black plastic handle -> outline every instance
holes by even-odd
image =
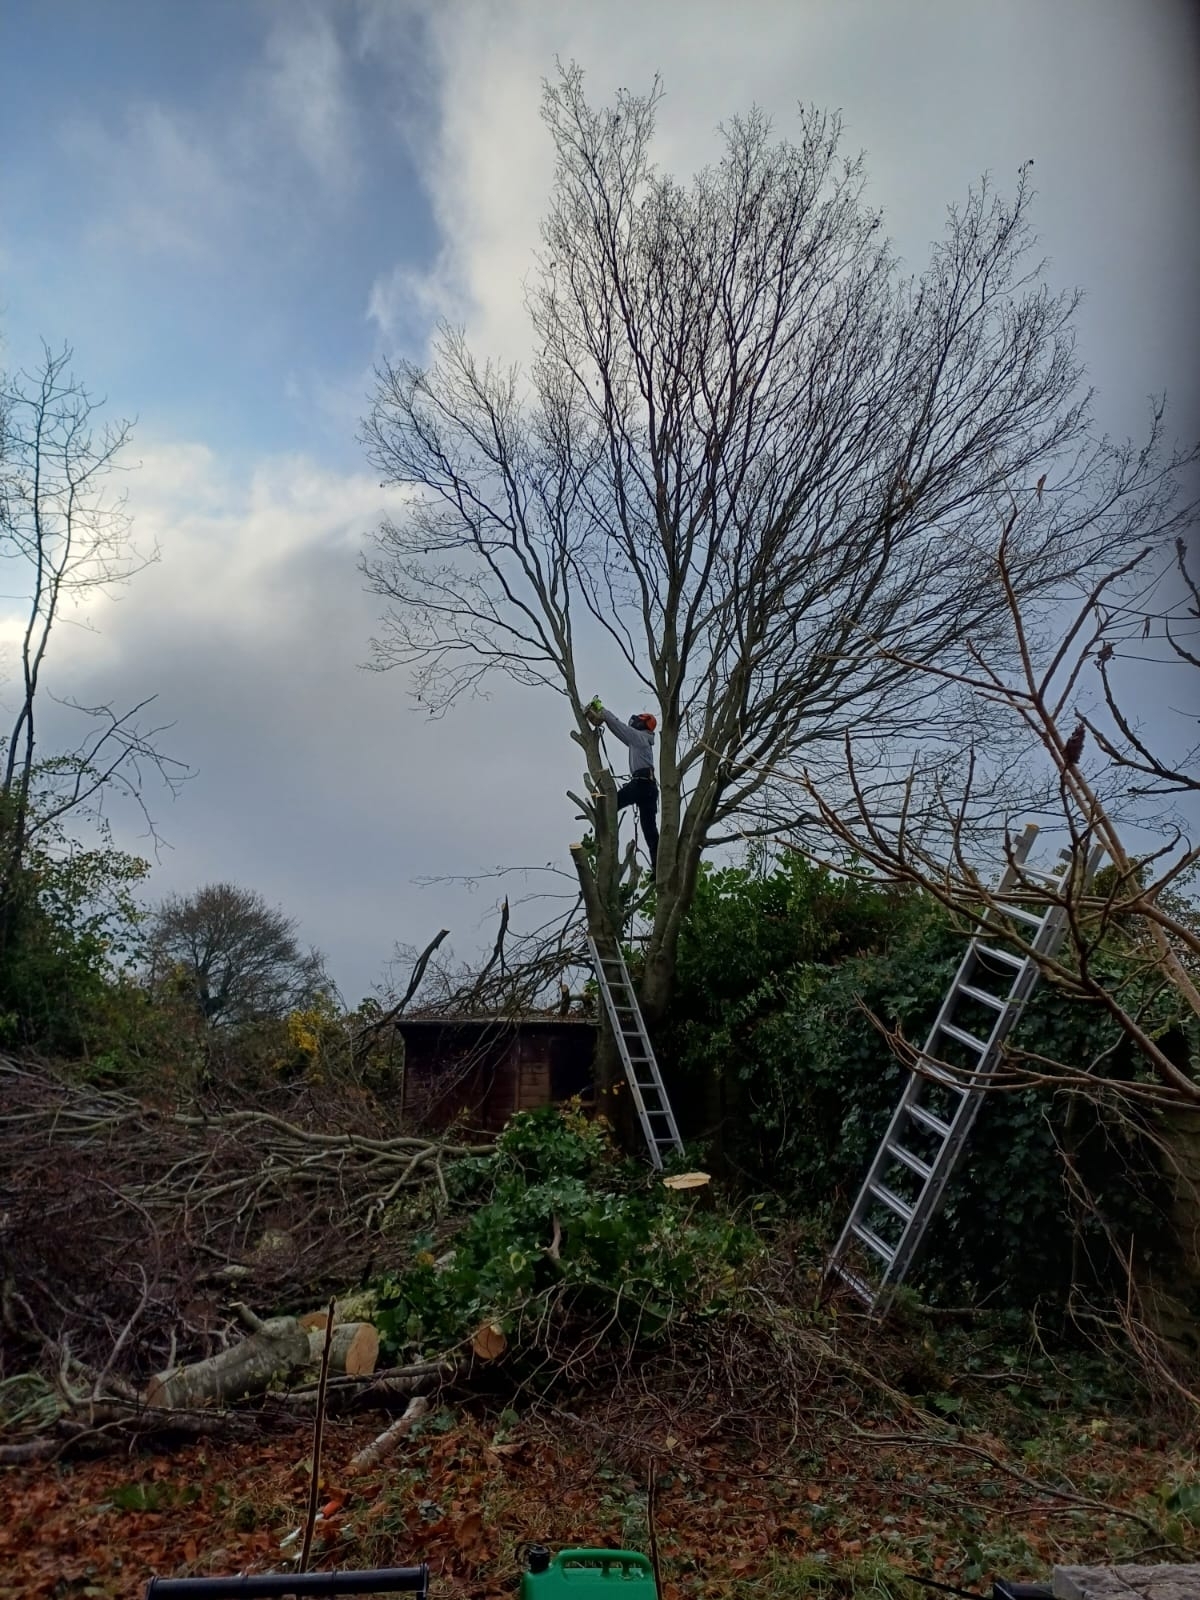
[[[150,1578],[144,1600],[247,1600],[251,1597],[290,1596],[333,1596],[396,1593],[413,1593],[426,1600],[429,1580],[429,1566],[424,1562],[419,1566],[294,1574],[278,1573],[242,1576],[174,1579],[170,1578]]]

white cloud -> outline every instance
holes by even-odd
[[[463,285],[454,283],[454,268],[452,262],[440,261],[432,270],[422,271],[402,263],[374,280],[368,295],[366,318],[375,323],[385,343],[391,347],[413,343],[426,333],[430,326],[444,320],[456,324],[462,321],[470,303]]]
[[[228,474],[209,450],[201,445],[163,444],[142,451],[142,468],[131,478],[129,504],[139,541],[155,540],[162,554],[159,564],[140,578],[132,605],[139,609],[169,605],[176,624],[233,636],[245,632],[276,637],[289,634],[298,609],[313,602],[308,569],[332,556],[344,562],[350,582],[364,535],[401,496],[383,489],[369,473],[345,474],[332,471],[301,455],[280,455],[259,460],[244,479]]]
[[[912,267],[921,266],[951,204],[986,170],[1010,190],[1020,164],[1032,155],[1041,197],[1034,217],[1052,261],[1051,282],[1090,290],[1080,325],[1093,374],[1114,407],[1116,429],[1141,430],[1143,394],[1164,386],[1191,401],[1195,382],[1177,332],[1185,264],[1197,262],[1196,177],[1180,118],[1195,126],[1195,95],[1187,83],[1184,7],[1149,30],[1115,6],[1096,11],[1093,0],[1066,0],[1050,13],[1036,0],[981,11],[940,0],[882,9],[874,0],[762,0],[740,12],[722,0],[647,5],[644,0],[608,0],[604,6],[547,6],[540,0],[427,0],[424,14],[436,70],[426,136],[413,146],[441,231],[441,254],[427,282],[381,275],[372,289],[372,313],[385,335],[424,305],[453,307],[478,351],[511,361],[528,352],[522,296],[552,178],[552,151],[539,117],[540,85],[558,58],[582,63],[592,99],[603,102],[622,84],[639,93],[661,71],[666,91],[658,122],[657,155],[662,165],[684,178],[718,154],[717,123],[756,104],[770,112],[781,135],[794,134],[799,100],[844,110],[847,154],[866,148],[870,200],[883,206],[887,229]],[[381,23],[365,39],[384,55],[395,41]],[[1077,59],[1080,39],[1087,40],[1087,70],[1063,74],[1063,62]]]
[[[358,176],[353,100],[349,91],[344,53],[329,16],[313,6],[288,5],[270,31],[266,40],[264,77],[265,101],[283,134],[288,137],[317,180],[331,193],[352,188]]]
[[[279,8],[275,24],[265,33],[261,55],[244,65],[239,75],[200,104],[187,107],[147,99],[128,106],[115,124],[79,117],[68,118],[60,134],[64,149],[85,175],[85,205],[99,216],[90,236],[107,246],[210,262],[244,248],[264,224],[294,228],[311,213],[314,194],[333,206],[342,205],[359,181],[357,113],[341,44],[328,11],[313,3]],[[299,184],[306,202],[299,212],[294,203]]]
[[[89,184],[99,187],[98,220],[91,231],[94,239],[108,246],[201,259],[215,255],[220,240],[243,200],[239,182],[217,150],[206,140],[197,121],[152,102],[129,107],[116,131],[91,121],[71,120],[63,131],[64,148],[89,171]]]
[[[336,976],[353,997],[365,992],[397,941],[424,943],[440,925],[452,927],[461,950],[474,947],[493,895],[450,886],[417,892],[412,881],[430,875],[481,872],[503,861],[564,861],[574,826],[563,790],[579,780],[566,725],[531,714],[529,693],[498,682],[493,699],[465,704],[447,721],[433,721],[409,699],[405,672],[378,674],[361,670],[381,603],[366,593],[356,560],[368,534],[401,497],[364,473],[336,473],[301,455],[263,457],[246,473],[230,471],[200,442],[154,441],[128,484],[136,534],[143,543],[159,542],[162,560],[127,587],[118,604],[94,608],[95,633],[66,628],[56,637],[48,685],[54,693],[125,706],[157,693],[149,719],[172,724],[160,745],[199,771],[172,806],[154,789],[146,799],[170,845],[148,886],[151,898],[223,878],[249,885],[302,920],[304,936],[332,952]],[[145,851],[137,816],[116,813],[119,842]],[[50,710],[44,730],[48,748],[75,733],[65,715]]]

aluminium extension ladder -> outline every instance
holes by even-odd
[[[1038,829],[1031,823],[1018,840],[995,896],[1017,895],[999,910],[989,907],[979,921],[924,1046],[919,1067],[911,1073],[826,1268],[827,1276],[836,1275],[877,1315],[882,1315],[913,1262],[983,1103],[982,1081],[999,1066],[1003,1046],[1039,979],[1039,968],[1031,953],[1052,956],[1066,934],[1067,912],[1056,898],[1076,867],[1069,851],[1062,852],[1054,873],[1033,872],[1023,866]],[[1013,951],[996,942],[1006,936],[1005,919],[1027,926],[1022,936],[1031,954]],[[1048,903],[1041,909],[1030,908],[1029,881],[1045,885]],[[1097,846],[1089,852],[1084,869],[1085,887],[1103,853]]]
[[[589,934],[587,944],[611,1030],[618,1049],[654,1169],[662,1170],[664,1156],[682,1151],[683,1146],[636,995],[618,942],[606,942],[603,951]]]

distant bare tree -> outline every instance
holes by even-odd
[[[94,812],[114,789],[144,809],[142,786],[148,770],[172,788],[184,769],[157,749],[156,738],[163,730],[138,721],[151,699],[126,709],[64,701],[85,719],[86,732],[73,748],[44,752],[38,738],[39,713],[47,696],[44,678],[52,636],[68,612],[89,595],[127,582],[152,559],[134,546],[122,496],[112,494],[108,482],[131,435],[127,422],[101,423],[100,406],[70,371],[71,350],[46,350],[36,372],[0,376],[0,551],[5,595],[25,609],[18,642],[15,706],[11,725],[0,743],[0,941],[8,939],[16,898],[15,885],[34,833],[56,837],[69,814]]]
[[[758,112],[727,125],[722,161],[684,186],[652,166],[650,150],[659,89],[594,110],[573,67],[545,90],[544,115],[558,152],[555,185],[528,301],[537,354],[528,379],[476,359],[460,333],[444,329],[428,370],[403,361],[383,365],[363,440],[386,481],[414,486],[401,517],[384,525],[364,571],[387,606],[375,662],[414,668],[417,695],[437,714],[497,671],[564,696],[598,796],[582,803],[595,847],[579,853],[594,932],[619,927],[625,907],[613,785],[585,711],[602,646],[659,716],[660,854],[641,998],[652,1021],[670,997],[677,941],[705,848],[726,839],[791,829],[807,802],[783,780],[805,767],[835,772],[847,730],[868,730],[883,747],[936,730],[953,737],[953,697],[925,666],[967,667],[969,642],[1003,649],[1008,602],[991,556],[997,499],[1016,482],[1029,506],[1009,549],[1009,584],[1030,605],[1110,554],[1183,525],[1175,484],[1182,458],[1161,448],[1161,407],[1142,448],[1095,440],[1071,327],[1078,297],[1048,291],[1033,253],[1028,168],[1008,201],[984,184],[950,214],[945,237],[919,279],[904,278],[863,195],[863,162],[841,157],[838,118],[803,110],[798,145],[776,139]]]
[[[158,909],[150,927],[148,954],[151,982],[175,980],[212,1026],[240,1024],[264,1018],[275,1018],[311,1001],[330,988],[322,956],[316,949],[303,950],[295,939],[296,923],[277,909],[271,908],[260,894],[225,882],[206,886],[189,896],[169,896]]]

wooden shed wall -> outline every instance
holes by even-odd
[[[591,1026],[538,1019],[527,1024],[481,1026],[449,1023],[442,1027],[421,1026],[405,1030],[405,1110],[414,1120],[440,1129],[460,1117],[478,1128],[499,1131],[516,1110],[534,1109],[588,1092],[595,1033]]]

